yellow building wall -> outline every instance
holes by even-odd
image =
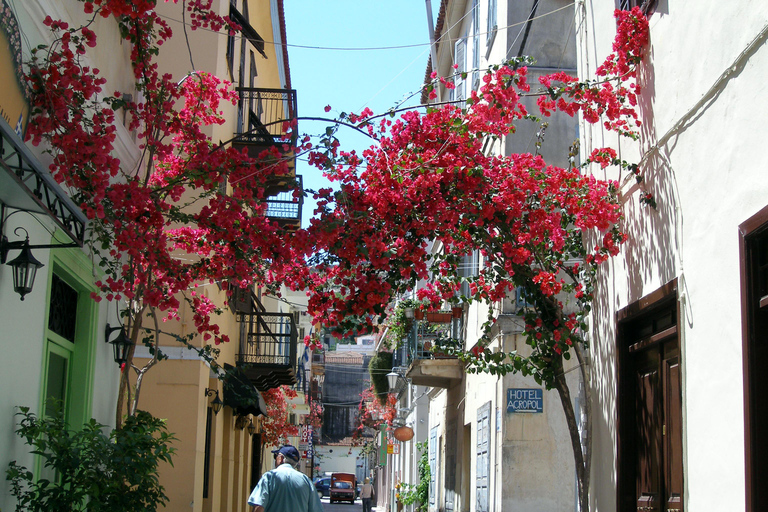
[[[163,360],[148,372],[143,380],[139,408],[167,420],[169,430],[176,435],[174,466],[161,468],[160,480],[169,498],[166,510],[173,512],[246,512],[251,478],[252,439],[246,430],[236,429],[232,409],[225,407],[214,418],[211,428],[211,453],[208,497],[203,499],[205,441],[208,407],[213,398],[205,396],[205,388],[217,389],[223,399],[223,387],[205,363],[194,357],[194,352],[184,351],[181,359]],[[173,30],[173,38],[161,47],[159,62],[161,72],[172,74],[177,82],[194,71],[208,71],[225,80],[238,80],[241,44],[245,43],[247,53],[253,51],[258,74],[255,86],[265,88],[283,88],[277,61],[283,59],[281,47],[273,44],[271,0],[247,0],[250,25],[265,41],[266,59],[238,33],[235,42],[235,68],[230,71],[226,58],[228,39],[226,34],[202,29],[192,30],[188,24],[185,38],[183,3],[158,2],[157,9]],[[239,350],[239,325],[225,303],[227,295],[214,284],[204,283],[197,291],[206,295],[225,311],[214,319],[231,341],[219,346],[218,363],[235,365],[235,357]],[[213,141],[231,140],[236,130],[237,107],[230,104],[221,104],[227,123],[210,129]],[[162,323],[162,331],[183,336],[195,331],[190,313],[185,307],[180,310],[180,321]],[[169,354],[177,354],[180,346],[171,336],[163,336],[161,342]],[[219,13],[224,15],[229,13],[229,0],[215,0]],[[265,305],[269,311],[288,310],[286,305],[267,300]],[[264,456],[262,472],[271,469],[271,457]],[[242,0],[238,0],[237,7],[242,14],[246,11]],[[200,348],[202,340],[197,336],[191,343]],[[250,69],[250,61],[246,56],[246,77]],[[261,451],[270,456],[270,446]]]

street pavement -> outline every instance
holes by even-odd
[[[328,497],[321,498],[324,512],[362,512],[362,501],[358,499],[352,504],[346,502],[330,504],[330,501]]]

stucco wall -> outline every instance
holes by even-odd
[[[658,210],[638,206],[639,188],[626,186],[622,189],[626,199],[624,227],[631,237],[619,257],[601,267],[603,275],[594,322],[596,402],[595,445],[592,499],[595,510],[616,509],[616,395],[615,312],[674,278],[678,280],[682,361],[685,504],[687,510],[738,510],[744,508],[744,428],[738,226],[768,203],[768,184],[763,163],[765,131],[762,125],[768,111],[764,98],[768,53],[765,43],[768,5],[743,1],[726,3],[705,0],[691,4],[662,1],[650,21],[650,53],[641,66],[643,92],[640,103],[644,125],[639,144],[621,143],[621,158],[637,162],[644,154],[645,188],[657,196]],[[615,26],[612,16],[613,1],[588,1],[579,39],[580,69],[593,69],[609,52]],[[600,128],[582,127],[582,149],[586,153],[610,140]]]

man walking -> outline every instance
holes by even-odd
[[[363,512],[371,512],[372,508],[372,500],[374,493],[373,485],[370,482],[370,478],[366,477],[364,480],[364,483],[361,488],[361,495],[363,508]]]
[[[299,462],[300,456],[296,448],[290,445],[285,445],[272,452],[275,458],[275,469],[267,472],[261,478],[248,499],[248,504],[253,506],[253,512],[322,512],[322,505],[311,481],[307,476],[295,469]]]

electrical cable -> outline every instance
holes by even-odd
[[[289,43],[278,43],[271,41],[264,41],[265,44],[270,44],[276,46],[284,46],[291,48],[331,51],[381,51],[425,47],[431,46],[431,42],[375,47],[331,47],[308,45],[304,45]],[[569,4],[530,19],[532,21],[537,20],[570,7],[573,4]],[[520,22],[497,28],[497,31],[524,25],[529,21]],[[183,21],[163,14],[161,18],[180,24],[184,23]],[[213,30],[208,28],[198,28],[197,29],[224,35],[222,32]],[[487,32],[479,32],[477,36],[489,34]],[[233,36],[239,39],[247,39],[242,36]],[[465,17],[470,13],[466,13]],[[435,44],[439,44],[438,40]]]

